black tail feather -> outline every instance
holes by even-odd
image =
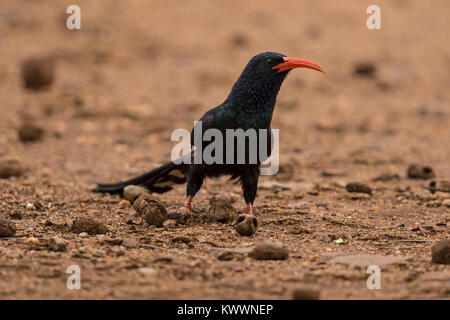
[[[125,187],[131,185],[140,185],[144,186],[153,192],[162,193],[166,192],[172,189],[172,184],[181,184],[186,182],[186,175],[187,167],[183,164],[174,164],[173,162],[169,162],[146,173],[137,177],[121,182],[109,184],[105,184],[99,183],[94,191],[104,193],[109,193],[113,194],[122,193]]]

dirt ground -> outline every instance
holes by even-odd
[[[321,292],[321,299],[448,299],[450,295],[450,266],[431,263],[431,247],[439,240],[449,238],[450,208],[446,206],[450,193],[432,193],[426,188],[431,180],[407,179],[406,170],[412,162],[432,167],[436,181],[450,180],[450,90],[449,1],[344,1],[185,1],[97,0],[57,1],[1,0],[0,11],[0,157],[16,158],[29,169],[19,178],[0,179],[0,215],[11,220],[18,227],[15,236],[0,238],[0,299],[290,299],[298,286],[312,286]],[[171,228],[153,228],[137,217],[132,207],[119,207],[120,197],[91,193],[96,181],[113,182],[134,176],[169,160],[172,147],[171,132],[177,128],[189,128],[206,110],[223,102],[239,73],[252,56],[262,51],[275,51],[316,62],[328,70],[326,75],[304,69],[291,71],[280,92],[271,127],[280,129],[280,174],[261,178],[255,209],[259,227],[254,237],[239,236],[230,224],[210,223],[197,218]],[[20,66],[26,58],[44,56],[57,57],[55,80],[49,89],[35,92],[23,88]],[[366,289],[367,271],[331,261],[335,256],[356,254],[410,257],[402,262],[381,266],[381,290]],[[223,248],[250,248],[268,237],[285,243],[291,257],[281,261],[257,261],[243,254],[228,262],[217,259]],[[212,196],[228,196],[239,213],[246,210],[239,185],[222,180],[208,180],[194,202],[196,214],[207,212]],[[76,216],[87,213],[99,217],[109,232],[95,236],[68,230]],[[45,129],[39,141],[23,143],[17,131],[26,116]],[[81,30],[68,31],[65,24],[67,6],[76,3],[82,8]],[[366,29],[366,7],[375,3],[381,6],[382,30]],[[180,186],[168,193],[155,196],[166,206],[183,206],[186,187]],[[66,268],[77,264],[81,271],[81,290],[68,290]],[[347,182],[364,182],[374,190],[372,196],[350,194],[344,187]],[[47,241],[56,236],[68,241],[67,251],[50,251]],[[355,76],[354,69],[360,62],[374,65],[374,74]],[[129,237],[144,245],[132,248],[114,244]],[[394,175],[387,180],[373,180],[383,174]],[[349,242],[340,246],[332,241],[341,238]]]

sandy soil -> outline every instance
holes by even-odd
[[[369,31],[366,27],[366,8],[375,1],[232,1],[144,1],[78,0],[82,13],[82,30],[70,31],[65,28],[66,8],[75,1],[53,1],[1,0],[0,13],[0,157],[17,157],[29,170],[17,179],[0,179],[0,214],[17,224],[15,237],[0,238],[0,298],[123,299],[202,299],[227,298],[289,299],[297,286],[307,285],[317,287],[323,299],[449,299],[450,266],[431,263],[431,248],[436,240],[449,238],[450,209],[444,205],[448,192],[429,193],[427,180],[408,179],[405,172],[412,162],[432,167],[438,180],[450,180],[449,72],[450,60],[448,1],[378,1],[382,10],[382,30]],[[255,209],[260,226],[254,237],[240,237],[230,224],[207,223],[198,219],[173,228],[154,228],[143,223],[131,208],[119,208],[120,197],[90,193],[95,181],[113,182],[136,175],[170,159],[172,129],[189,128],[206,110],[221,103],[249,58],[262,51],[276,51],[314,61],[326,67],[327,76],[308,70],[292,71],[281,90],[272,125],[280,130],[280,175],[262,178]],[[21,61],[34,56],[58,56],[55,81],[49,90],[34,92],[24,89],[20,72]],[[382,290],[367,290],[367,271],[329,261],[335,256],[353,254],[392,255],[411,259],[382,267]],[[285,261],[257,261],[249,257],[227,261],[218,260],[218,247],[249,248],[266,238],[278,239],[286,245],[291,256]],[[239,186],[220,179],[207,182],[195,200],[195,211],[205,213],[214,194],[232,197],[236,210],[245,211]],[[76,216],[88,212],[100,218],[110,231],[103,235],[82,235],[67,230]],[[22,143],[17,134],[25,113],[46,131],[38,142]],[[204,257],[200,258],[148,247],[130,248],[114,244],[112,238],[124,238]],[[365,183],[375,189],[371,197],[354,197],[342,187],[351,180]],[[81,267],[81,290],[66,289],[66,268],[72,264]],[[166,206],[183,205],[184,185],[169,193],[155,196]],[[360,61],[375,65],[375,75],[364,78],[352,72]],[[50,251],[46,240],[57,236],[69,242],[65,252]],[[384,173],[398,174],[400,178],[387,181],[372,180]],[[349,241],[345,246],[332,243],[338,237]],[[171,241],[178,236],[188,237],[188,243]]]

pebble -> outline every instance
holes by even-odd
[[[26,205],[26,209],[29,210],[36,210],[36,207],[34,203],[28,202]]]
[[[357,182],[346,183],[346,190],[351,193],[363,193],[367,194],[372,195],[372,188],[365,184]]]
[[[108,232],[108,228],[103,224],[103,222],[98,219],[94,217],[86,216],[81,216],[76,218],[73,222],[71,229],[72,232],[77,233],[83,233],[85,232],[90,235],[100,234],[104,234]]]
[[[442,264],[450,264],[450,239],[446,239],[441,241],[440,241],[433,246],[432,249],[432,261],[433,263]]]
[[[150,191],[149,190],[145,188],[140,186],[131,185],[126,187],[125,186],[123,193],[123,197],[124,199],[129,201],[131,205],[132,204],[133,204],[138,197],[143,193],[147,193]]]
[[[191,215],[187,212],[185,207],[177,206],[173,206],[168,208],[167,209],[167,218],[170,220],[175,220],[177,224],[183,224],[187,221],[190,216]]]
[[[172,219],[169,219],[165,221],[164,220],[163,227],[167,229],[176,227],[177,221]]]
[[[430,179],[434,177],[435,177],[435,175],[434,171],[431,167],[418,164],[413,164],[408,167],[407,172],[408,177],[412,179]]]
[[[127,208],[131,206],[131,204],[129,200],[124,200],[126,199],[122,200],[119,203],[119,207],[122,208]]]
[[[224,251],[218,255],[217,259],[221,261],[241,260],[242,260],[245,258],[244,254],[236,252],[230,251]]]
[[[238,215],[234,208],[230,203],[226,202],[214,201],[216,202],[211,203],[211,204],[208,210],[208,216],[209,220],[216,222],[225,223],[229,223],[234,222]]]
[[[35,245],[39,244],[39,240],[38,239],[33,237],[30,237],[26,239],[25,242],[27,244]]]
[[[258,221],[253,215],[243,214],[237,217],[234,223],[235,224],[235,228],[238,233],[243,236],[249,236],[254,235],[256,231],[258,226]]]
[[[363,77],[374,78],[375,77],[376,69],[376,67],[374,63],[369,61],[366,61],[355,64],[353,71],[353,75]]]
[[[41,126],[34,122],[30,121],[25,121],[19,126],[18,130],[18,134],[19,138],[22,142],[28,142],[37,141],[41,139],[44,133],[44,129]]]
[[[47,57],[32,57],[25,60],[22,64],[22,75],[24,83],[24,88],[32,90],[40,90],[48,88],[53,82],[55,77],[54,73],[55,66],[54,59]]]
[[[431,181],[429,185],[429,188],[431,192],[441,192],[450,193],[450,181],[444,180],[440,180],[442,181]]]
[[[49,239],[47,243],[47,248],[52,251],[63,252],[65,252],[67,248],[68,244],[66,241],[58,237],[54,237],[54,238]]]
[[[145,267],[140,267],[142,268],[138,268],[138,272],[142,274],[142,275],[149,276],[157,275],[157,270],[153,268]]]
[[[164,206],[158,201],[148,193],[142,193],[136,200],[134,203],[134,208],[144,221],[146,221],[149,225],[153,225],[159,227],[163,227],[164,220],[167,220],[167,212]]]
[[[277,240],[267,239],[258,244],[249,254],[249,256],[257,260],[284,260],[288,259],[289,255],[288,251],[281,242]]]
[[[124,238],[122,241],[121,245],[127,248],[137,248],[139,246],[139,242],[134,239],[130,238]]]
[[[293,300],[319,300],[320,298],[320,290],[314,287],[310,286],[303,285],[294,289],[293,294],[292,293]]]
[[[0,237],[11,237],[15,234],[17,229],[14,223],[5,218],[0,217]]]
[[[18,159],[12,158],[3,158],[1,159],[0,160],[0,178],[3,178],[18,177],[22,176],[26,170],[26,169],[21,163]]]

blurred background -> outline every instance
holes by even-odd
[[[440,167],[448,163],[448,119],[450,47],[447,36],[449,3],[443,0],[429,5],[421,1],[350,1],[343,3],[324,1],[193,1],[183,2],[100,0],[75,2],[81,9],[81,30],[68,30],[66,9],[74,1],[28,0],[2,0],[0,7],[0,113],[0,149],[2,153],[20,155],[25,163],[39,167],[60,166],[70,171],[91,168],[96,180],[113,175],[112,168],[123,170],[129,160],[138,164],[129,170],[141,171],[151,157],[161,162],[171,152],[170,132],[177,127],[189,128],[208,109],[222,102],[247,61],[258,52],[273,51],[314,61],[327,68],[327,76],[310,71],[292,72],[282,89],[272,127],[281,129],[281,144],[285,154],[296,148],[306,149],[305,157],[331,157],[356,146],[367,146],[375,140],[379,147],[377,152],[397,156],[408,154],[418,160],[436,162]],[[55,61],[51,85],[39,90],[26,90],[21,69],[25,60],[40,59],[37,64],[47,64],[48,59]],[[17,131],[24,119],[33,118],[43,129],[42,143],[21,144]],[[382,30],[368,30],[366,9],[371,3],[381,6]],[[324,143],[331,147],[315,151],[310,148]],[[126,160],[112,163],[117,154],[126,155]],[[134,148],[144,151],[127,153]]]

